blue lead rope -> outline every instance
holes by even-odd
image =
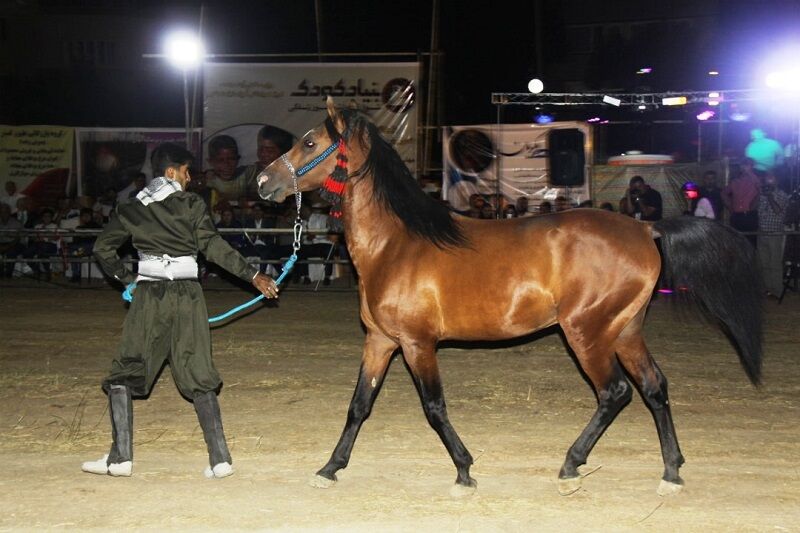
[[[266,297],[262,294],[257,297],[226,312],[217,316],[208,319],[208,323],[214,323],[225,319],[255,304]],[[296,253],[291,255],[283,267],[280,275],[275,281],[276,285],[280,285],[293,268],[298,258]],[[122,294],[122,298],[128,302],[133,302],[133,292],[136,287],[136,281],[128,285]]]

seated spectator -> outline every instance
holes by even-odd
[[[15,261],[18,257],[24,253],[24,247],[20,236],[6,233],[0,233],[0,253],[7,262],[4,262],[0,271],[0,277],[11,277],[13,273]],[[8,204],[0,202],[0,230],[22,230],[23,226],[17,219],[11,216],[11,209]]]
[[[520,196],[515,203],[515,211],[517,217],[522,217],[532,215],[529,212],[529,201],[528,197],[524,196]]]
[[[494,207],[488,203],[484,203],[480,210],[480,217],[478,218],[485,219],[492,219],[496,218],[495,211]]]
[[[79,258],[92,257],[93,245],[98,235],[88,234],[87,235],[74,237],[68,249],[71,257]],[[84,208],[80,210],[79,224],[75,227],[76,232],[80,232],[88,230],[98,230],[103,229],[101,225],[94,221],[93,217],[94,211],[89,208]],[[81,262],[72,262],[70,282],[79,282],[81,278]]]
[[[58,235],[54,233],[44,233],[33,236],[23,256],[27,259],[49,259],[58,255]],[[58,230],[58,225],[53,220],[54,213],[52,209],[47,208],[41,211],[39,222],[33,228],[37,230]],[[34,272],[38,279],[44,274],[45,279],[49,281],[51,276],[51,266],[49,262],[32,262],[28,264]]]
[[[18,201],[25,196],[18,192],[16,182],[10,180],[5,183],[5,192],[0,194],[0,203],[6,203],[10,208],[12,215],[16,214]]]
[[[317,259],[330,260],[336,247],[336,243],[329,235],[323,234],[312,235],[307,234],[307,243],[300,249],[299,256],[300,260]],[[328,230],[329,206],[315,202],[311,208],[307,226],[309,230]],[[300,278],[305,285],[311,283],[310,265],[306,263],[297,263],[296,268],[296,277]],[[334,264],[328,262],[324,265],[323,284],[329,286]]]
[[[550,202],[545,200],[540,203],[539,206],[538,214],[541,215],[552,213],[553,209],[552,210],[552,205]]]
[[[24,228],[32,228],[36,221],[31,205],[31,199],[24,196],[17,200],[16,219],[22,224]],[[12,214],[14,214],[14,210],[12,208]]]
[[[108,187],[104,191],[101,197],[98,199],[93,207],[94,211],[100,211],[102,214],[104,223],[108,222],[109,218],[117,203],[117,195],[116,190],[112,187]]]
[[[221,212],[221,220],[215,225],[219,229],[233,229],[243,228],[242,223],[235,219],[233,209],[226,205]],[[222,233],[222,238],[230,244],[235,250],[243,250],[247,244],[247,241],[243,233]]]
[[[275,251],[275,242],[274,235],[266,234],[249,234],[245,231],[244,236],[246,241],[244,247],[239,251],[246,257],[259,257],[260,263],[259,269],[262,273],[266,270],[266,265],[265,261],[272,259]],[[264,204],[258,203],[252,207],[252,218],[244,223],[245,228],[260,229],[275,228],[275,217],[267,217],[266,208]]]
[[[80,211],[76,206],[74,200],[66,197],[62,197],[58,199],[57,208],[54,214],[53,222],[57,224],[63,229],[73,229],[77,224],[80,215]],[[72,219],[74,219],[72,224],[65,222]]]
[[[687,201],[688,209],[685,213],[693,216],[712,219],[716,218],[713,205],[709,199],[701,196],[700,188],[694,182],[688,182],[681,186]]]
[[[586,200],[582,202],[576,207],[581,208],[593,208],[593,201],[591,200]]]
[[[513,205],[508,204],[503,210],[503,218],[516,218],[517,216],[516,207]]]
[[[609,210],[607,211],[615,212],[615,210],[613,204],[609,202],[604,202],[600,204],[600,209]]]
[[[147,186],[147,181],[145,173],[139,172],[132,181],[132,190],[128,193],[127,198],[135,198],[139,192],[140,192]]]
[[[564,211],[572,208],[571,204],[566,197],[562,196],[557,196],[555,200],[555,211],[558,212]]]

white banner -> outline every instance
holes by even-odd
[[[329,94],[340,107],[355,107],[369,114],[387,138],[393,142],[406,163],[414,172],[416,168],[417,121],[416,92],[419,63],[344,63],[256,64],[206,63],[204,67],[204,161],[208,169],[208,142],[218,135],[229,135],[235,139],[238,146],[241,166],[256,163],[257,132],[265,125],[281,128],[297,138],[325,120],[325,100]]]
[[[464,211],[469,210],[469,197],[475,193],[491,199],[498,194],[513,205],[519,197],[528,197],[530,210],[545,200],[552,202],[560,195],[575,205],[590,198],[591,131],[589,126],[582,122],[557,122],[548,125],[528,124],[493,124],[466,126],[454,126],[446,129],[443,145],[444,178],[442,195],[455,210]],[[584,185],[573,187],[554,186],[550,183],[548,133],[555,129],[576,129],[584,134]]]

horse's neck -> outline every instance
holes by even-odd
[[[374,196],[372,176],[368,175],[361,178],[350,178],[347,185],[343,205],[343,218],[348,250],[357,268],[379,255],[393,237],[397,237],[397,224],[386,210]]]

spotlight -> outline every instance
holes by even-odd
[[[548,124],[553,122],[554,118],[552,115],[544,114],[546,113],[540,113],[542,114],[538,114],[535,118],[535,122],[538,124]]]
[[[536,94],[542,92],[544,88],[543,82],[539,78],[535,78],[530,80],[527,87],[530,92]]]
[[[205,51],[202,43],[195,34],[187,31],[177,31],[167,36],[164,49],[167,59],[175,66],[181,69],[189,69],[197,67],[202,61],[205,56]]]
[[[711,92],[709,93],[708,94],[708,99],[707,101],[709,105],[714,106],[718,106],[722,98],[719,92]]]
[[[685,105],[687,102],[687,96],[679,96],[677,97],[667,97],[662,99],[662,105],[669,106]]]
[[[765,82],[768,87],[775,89],[796,91],[800,89],[800,70],[796,69],[792,70],[771,71],[766,77]]]
[[[607,95],[604,95],[602,99],[603,102],[618,107],[621,105],[621,100]]]
[[[651,73],[653,69],[650,67],[644,67],[637,70],[636,74],[640,75],[649,74]]]
[[[709,110],[705,110],[696,115],[697,120],[702,121],[706,121],[710,119],[716,115],[715,111]]]
[[[589,119],[586,121],[589,123],[598,123],[602,120],[601,119],[600,117],[593,117]]]
[[[646,105],[642,104],[639,104],[637,108],[637,109],[641,111],[642,110],[646,110]]]
[[[719,71],[715,70],[710,70],[709,72],[708,70],[708,75],[711,76],[717,76],[719,75]]]

